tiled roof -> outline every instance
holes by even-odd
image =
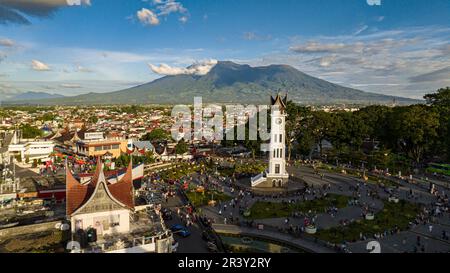
[[[88,185],[81,185],[73,176],[66,162],[66,215],[70,215],[77,209],[87,200],[88,192]]]
[[[120,181],[116,183],[108,185],[108,188],[112,195],[119,201],[125,205],[130,208],[134,208],[133,189],[132,166],[132,162],[130,162],[129,167],[128,165],[127,171]]]
[[[105,176],[104,176],[101,159],[98,158],[96,169],[93,177],[89,183],[85,185],[83,185],[75,179],[66,162],[66,212],[68,216],[72,215],[77,210],[85,204],[94,193],[97,185],[100,181],[106,184]],[[130,162],[126,172],[122,179],[116,183],[107,185],[108,190],[112,196],[111,197],[130,209],[134,208],[133,188],[132,171],[132,163]]]

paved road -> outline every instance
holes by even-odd
[[[191,235],[185,238],[177,234],[174,234],[174,238],[179,242],[178,253],[207,253],[209,252],[205,242],[202,238],[202,230],[195,224],[187,228],[191,233]],[[169,203],[163,203],[161,207],[171,209],[173,218],[174,219],[166,221],[166,225],[169,229],[173,224],[183,224],[182,220],[178,216],[176,212],[178,210],[175,208],[182,206],[183,204],[180,198],[177,196],[169,199]]]

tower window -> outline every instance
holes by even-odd
[[[275,172],[276,174],[280,174],[280,164],[276,164],[275,167]]]

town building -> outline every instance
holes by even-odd
[[[107,153],[110,153],[113,158],[117,158],[123,153],[127,153],[127,147],[128,141],[124,139],[103,139],[99,140],[84,140],[76,142],[76,153],[86,156],[91,157],[103,156]]]
[[[102,235],[116,233],[125,233],[130,231],[130,212],[134,210],[134,199],[132,181],[132,172],[131,163],[126,173],[121,180],[113,184],[109,184],[106,179],[103,170],[103,164],[98,160],[96,171],[90,182],[84,185],[75,179],[66,163],[66,210],[67,216],[70,220],[73,234],[79,229],[84,230],[91,227],[96,229],[98,235]]]
[[[15,131],[13,138],[11,142],[8,147],[8,151],[11,156],[19,157],[20,161],[22,162],[38,160],[45,161],[50,160],[49,156],[53,151],[55,145],[53,141],[39,140],[28,140],[24,139],[20,140],[17,136],[17,131]]]
[[[147,205],[135,206],[132,169],[131,161],[124,176],[118,181],[114,183],[107,181],[103,169],[103,165],[99,157],[95,173],[89,183],[82,184],[74,177],[66,162],[66,215],[71,225],[71,230],[75,240],[82,242],[83,235],[95,230],[95,239],[91,242],[95,244],[83,247],[83,252],[133,253],[152,252],[165,253],[173,251],[174,242],[172,233],[166,227],[159,211]]]

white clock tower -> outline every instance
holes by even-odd
[[[271,184],[274,187],[283,187],[288,182],[289,176],[286,170],[286,161],[285,157],[286,151],[286,136],[285,127],[286,111],[287,95],[284,99],[278,94],[275,98],[271,97],[271,102],[272,106],[271,113],[271,137],[270,144],[269,167],[267,175],[266,173],[267,184]]]
[[[285,158],[286,150],[286,143],[285,120],[287,115],[286,113],[287,95],[283,98],[278,94],[275,98],[271,97],[271,135],[269,147],[269,163],[268,170],[256,176],[251,178],[251,186],[254,187],[264,188],[285,187],[289,180],[289,176],[286,170],[286,162]]]

